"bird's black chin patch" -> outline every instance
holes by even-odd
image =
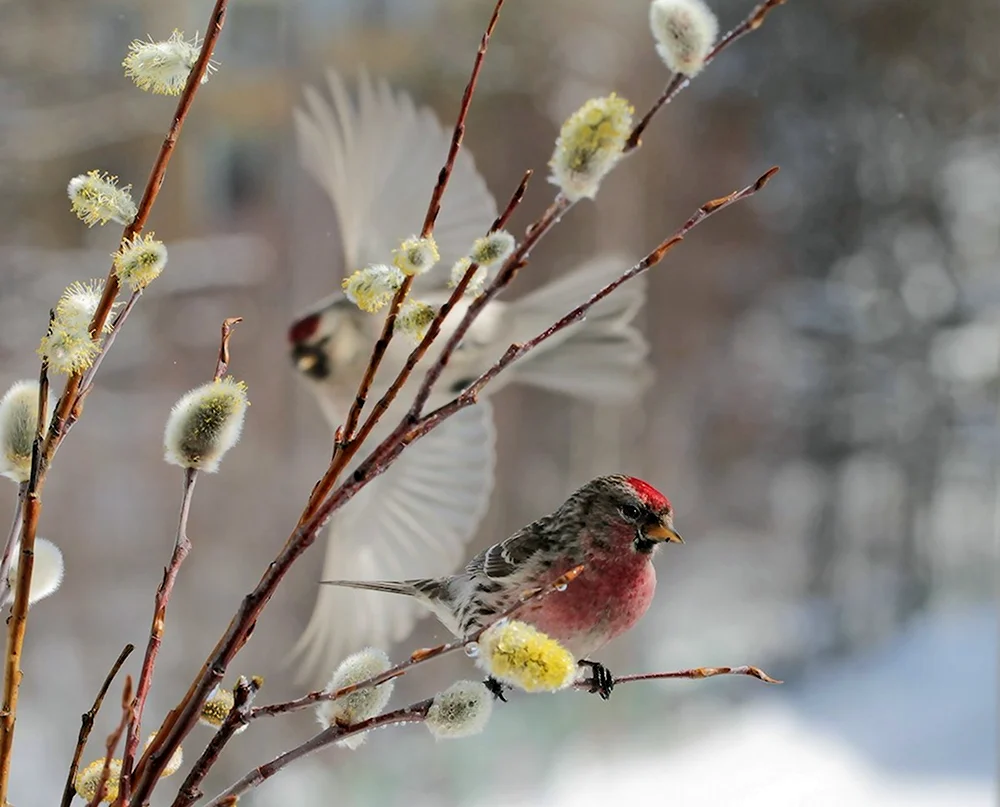
[[[291,356],[293,363],[298,370],[306,376],[319,381],[325,380],[331,373],[331,369],[329,359],[324,347],[327,340],[323,339],[319,344],[295,343],[291,351]]]
[[[651,554],[657,545],[657,542],[638,534],[634,542],[635,550],[641,554]]]

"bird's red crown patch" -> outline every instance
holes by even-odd
[[[669,500],[655,488],[645,481],[635,477],[627,477],[627,481],[640,497],[651,507],[655,510],[672,509]]]

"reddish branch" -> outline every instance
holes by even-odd
[[[207,807],[224,807],[235,803],[240,796],[276,774],[285,767],[293,762],[343,739],[360,734],[376,728],[397,724],[424,722],[434,699],[426,699],[403,708],[392,711],[346,727],[334,724],[302,744],[284,753],[267,763],[256,768],[210,802]]]
[[[365,441],[398,394],[440,333],[445,319],[464,295],[469,284],[479,268],[479,264],[472,262],[468,267],[445,303],[440,307],[421,342],[412,350],[398,374],[384,394],[376,404],[347,451],[338,470],[338,474]],[[494,222],[489,231],[491,233],[503,228],[522,200],[532,174],[530,170],[526,172],[504,210]]]
[[[331,491],[340,475],[374,425],[370,417],[364,435],[355,439],[355,432],[376,375],[393,335],[396,318],[412,286],[413,276],[407,276],[393,298],[381,331],[344,424],[335,441],[334,454],[329,468],[314,488],[300,523],[307,518]],[[491,17],[483,34],[461,102],[445,162],[440,171],[430,199],[420,235],[425,238],[432,235],[443,197],[454,169],[464,136],[466,121],[490,40],[505,0],[497,0]],[[467,286],[475,268],[471,268],[462,290]]]
[[[624,147],[624,153],[629,153],[640,145],[642,135],[660,109],[671,102],[684,88],[690,84],[691,78],[677,72],[671,79],[664,90],[648,111],[634,128]],[[759,28],[770,11],[783,4],[787,0],[763,0],[750,14],[746,19],[722,38],[707,55],[704,64],[706,66],[723,51],[745,35]]]
[[[187,536],[187,526],[192,496],[198,472],[193,468],[185,468],[182,498],[174,547],[169,564],[164,570],[162,581],[156,592],[152,624],[128,725],[128,734],[122,763],[121,786],[117,804],[128,804],[132,766],[139,743],[144,706],[152,681],[156,662],[165,629],[167,608],[180,567],[190,551],[191,543]]]
[[[14,599],[8,625],[8,639],[4,665],[3,702],[0,708],[0,805],[5,805],[10,773],[14,732],[21,676],[20,659],[26,630],[31,578],[33,573],[35,540],[40,512],[40,503],[42,434],[48,414],[48,382],[47,363],[43,360],[39,372],[38,416],[35,438],[33,443],[31,468],[27,487],[23,493],[23,499],[18,569],[14,590]]]
[[[81,716],[81,727],[68,774],[61,801],[60,807],[70,807],[75,791],[75,782],[80,760],[93,727],[95,719],[103,703],[104,698],[119,670],[134,649],[133,644],[127,644],[122,651],[106,677],[100,689],[90,710]]]
[[[204,795],[200,788],[205,777],[218,759],[225,746],[232,737],[248,725],[250,709],[254,698],[262,685],[262,679],[255,677],[249,681],[241,676],[234,689],[234,704],[200,757],[195,763],[179,790],[172,807],[188,807]]]
[[[111,764],[116,747],[125,731],[131,710],[130,705],[132,698],[132,678],[127,675],[122,697],[122,715],[119,723],[113,732],[108,736],[103,767],[93,796],[88,804],[88,807],[97,807],[104,799],[105,792],[109,782],[111,770]]]
[[[9,626],[6,656],[3,702],[0,712],[0,805],[5,804],[8,789],[18,694],[21,677],[20,660],[27,620],[28,600],[28,585],[33,567],[33,552],[41,506],[41,492],[49,465],[66,432],[69,423],[79,418],[87,391],[81,388],[82,374],[78,373],[69,378],[58,402],[45,440],[37,439],[33,456],[31,477],[25,500],[19,564],[18,585]],[[199,55],[180,97],[173,120],[155,161],[134,219],[123,231],[122,242],[142,231],[156,200],[181,129],[206,71],[224,22],[228,0],[216,0]],[[112,265],[90,327],[92,336],[99,339],[118,294],[119,285]],[[44,403],[47,395],[47,372],[43,361],[41,374],[43,379],[39,425],[46,423]]]

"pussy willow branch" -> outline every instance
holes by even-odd
[[[627,675],[613,678],[614,685],[636,682],[666,679],[701,679],[726,675],[746,676],[755,678],[769,684],[779,684],[784,683],[772,677],[758,667],[744,665],[736,667],[708,667],[694,668],[676,671],[660,672]],[[577,689],[588,689],[591,685],[590,680],[580,680],[573,685]]]
[[[218,381],[224,376],[227,371],[230,360],[230,352],[229,345],[234,327],[243,321],[243,317],[232,317],[224,320],[221,327],[220,346],[215,370],[213,376],[213,381]]]
[[[127,804],[130,790],[132,767],[138,747],[143,709],[153,677],[156,660],[165,629],[166,611],[175,581],[181,565],[190,551],[191,543],[187,535],[187,526],[193,492],[198,472],[193,468],[186,468],[184,474],[181,505],[173,552],[156,595],[154,614],[135,701],[128,729],[128,735],[123,760],[119,804]],[[218,381],[227,371],[230,359],[230,342],[233,330],[242,321],[242,317],[232,317],[224,320],[221,326],[219,348],[213,376],[213,381]]]
[[[312,692],[300,698],[286,702],[272,704],[252,709],[248,719],[278,715],[310,707],[321,701],[336,700],[359,690],[374,687],[405,674],[412,667],[453,652],[478,641],[486,630],[499,621],[510,618],[529,605],[552,595],[556,596],[583,571],[584,565],[578,565],[547,585],[535,588],[523,593],[517,602],[508,607],[489,623],[460,639],[433,647],[414,651],[408,659],[375,676],[329,693],[322,691]]]
[[[347,481],[340,486],[317,513],[318,519],[338,508],[374,477],[382,473],[407,446],[436,428],[441,422],[462,409],[475,404],[482,389],[494,378],[511,364],[552,336],[585,316],[590,308],[627,280],[652,268],[695,227],[715,213],[734,203],[746,199],[760,191],[777,172],[777,167],[770,169],[749,186],[725,196],[705,203],[672,235],[660,244],[638,263],[601,289],[551,326],[524,343],[511,345],[500,359],[452,401],[417,419],[412,419],[411,415],[362,462]],[[429,392],[429,384],[426,378],[422,390]]]
[[[124,228],[120,244],[141,233],[151,212],[165,177],[166,171],[184,123],[206,72],[225,20],[229,0],[216,0],[199,54],[178,100],[173,119],[155,160],[132,222]],[[43,451],[43,475],[64,436],[67,423],[70,419],[77,420],[81,414],[87,390],[81,390],[82,375],[77,374],[70,377],[58,402]],[[98,339],[111,312],[120,287],[112,264],[104,285],[103,292],[90,325],[90,331]]]
[[[342,727],[334,724],[300,745],[280,755],[269,762],[254,769],[210,802],[206,807],[221,807],[236,803],[233,799],[237,799],[249,790],[257,786],[291,763],[340,740],[363,733],[372,729],[397,724],[424,722],[434,699],[426,699],[407,706],[346,727]]]
[[[60,807],[70,807],[75,793],[75,781],[80,761],[94,724],[95,719],[103,703],[104,698],[119,670],[134,649],[134,645],[128,643],[122,651],[106,677],[98,693],[90,710],[81,716],[81,726],[60,804]]]
[[[240,709],[238,699],[221,727],[183,785],[172,807],[186,807],[199,797],[198,789],[205,775],[237,728],[248,724],[254,719],[288,713],[310,707],[321,701],[338,699],[359,690],[374,687],[405,674],[410,668],[455,651],[477,641],[489,626],[489,624],[463,638],[431,648],[417,650],[406,660],[377,675],[329,693],[319,691],[310,693],[296,700],[250,709],[248,703]],[[524,592],[519,599],[496,618],[495,622],[512,616],[528,605],[560,591],[572,582],[584,570],[582,565],[573,568],[549,584]]]
[[[105,792],[110,778],[110,767],[114,752],[125,731],[131,710],[132,690],[132,679],[127,675],[122,697],[122,715],[118,725],[108,737],[104,762],[94,795],[88,804],[88,807],[97,807],[104,799]]]
[[[396,318],[413,284],[413,276],[407,276],[392,300],[379,337],[375,343],[356,395],[348,411],[344,426],[338,434],[330,467],[314,488],[303,518],[308,517],[329,493],[344,469],[358,449],[363,439],[355,440],[355,432],[376,375],[393,336]],[[497,0],[491,17],[482,36],[463,95],[446,158],[431,195],[420,236],[427,238],[432,235],[443,197],[453,171],[464,138],[465,124],[491,38],[505,0]]]
[[[440,333],[445,319],[464,294],[479,267],[478,263],[471,263],[453,290],[447,301],[440,307],[422,340],[411,352],[396,377],[376,404],[353,440],[349,451],[345,451],[341,459],[340,467],[336,469],[338,475],[346,464],[356,453],[378,423]],[[522,201],[533,172],[529,170],[524,175],[504,210],[498,216],[488,232],[492,233],[505,226],[510,217]]]
[[[34,451],[31,482],[26,496],[19,566],[19,578],[29,579],[33,565],[33,550],[41,504],[41,493],[48,468],[66,432],[67,424],[78,419],[82,411],[86,390],[81,390],[82,374],[78,373],[69,378],[58,402],[45,439]],[[126,240],[141,232],[157,197],[169,162],[184,122],[207,67],[224,22],[228,0],[216,0],[200,52],[179,99],[173,120],[155,161],[132,223],[125,227],[121,241]],[[26,585],[23,596],[16,596],[10,621],[6,655],[3,705],[0,709],[0,805],[5,804],[8,789],[18,691],[21,677],[20,660],[27,620],[28,593]],[[118,293],[119,285],[112,265],[90,327],[93,337],[99,339]],[[47,377],[44,361],[41,374]],[[40,416],[40,424],[46,421]]]
[[[206,660],[178,706],[170,712],[137,768],[135,802],[142,807],[174,750],[197,722],[202,706],[214,687],[221,682],[229,665],[252,633],[257,619],[292,564],[310,547],[333,512],[344,504],[377,475],[408,445],[438,426],[451,412],[442,407],[421,419],[402,434],[397,430],[369,455],[359,468],[334,491],[338,474],[330,472],[337,461],[338,443],[329,469],[315,486],[308,503],[294,530],[252,591],[245,596],[226,630]],[[527,233],[524,242],[536,243],[554,224],[570,205],[563,197],[558,197]],[[531,246],[522,245],[505,265],[501,272],[509,280],[517,271]],[[485,294],[474,301],[459,326],[466,330],[490,293],[488,289]],[[443,368],[440,357],[430,370],[439,374]],[[460,406],[468,406],[475,402],[474,398],[459,399]],[[386,319],[395,317],[397,298]],[[347,439],[347,430],[341,429],[341,439]],[[377,344],[372,358],[379,360]],[[421,406],[427,401],[428,388]],[[458,342],[452,341],[452,352]]]
[[[786,0],[764,0],[742,22],[723,37],[712,49],[706,57],[704,64],[706,66],[728,47],[747,34],[759,28],[770,11],[786,2]],[[671,102],[690,82],[691,78],[679,73],[673,76],[651,108],[636,125],[627,141],[624,150],[626,154],[641,145],[641,136],[660,109]]]
[[[122,326],[134,308],[142,294],[142,288],[131,294],[124,307],[115,317],[110,330],[101,343],[93,364],[84,373],[80,385],[80,396],[86,396],[89,392],[93,385],[95,376],[108,352],[113,345]],[[67,434],[75,421],[73,409],[66,424],[65,431]]]
[[[295,761],[343,739],[375,728],[404,723],[424,722],[433,701],[433,697],[346,727],[334,725],[317,734],[302,744],[283,753],[269,762],[252,770],[210,803],[207,807],[220,807],[225,803],[223,799],[241,796]],[[744,666],[740,667],[699,668],[677,671],[628,675],[615,678],[614,684],[618,684],[659,679],[699,679],[723,675],[747,675],[772,684],[782,683],[755,667]],[[578,689],[586,689],[591,685],[588,681],[580,681],[573,685]]]
[[[14,588],[14,599],[8,624],[8,638],[4,663],[3,702],[0,708],[0,804],[5,806],[11,767],[13,741],[21,676],[20,659],[26,630],[30,588],[34,562],[34,548],[40,509],[41,459],[42,437],[48,415],[48,394],[49,388],[47,363],[44,358],[40,366],[36,432],[32,447],[32,458],[29,479],[23,498],[23,510],[17,575]],[[50,328],[53,315],[50,310]]]
[[[204,795],[200,788],[205,777],[216,762],[225,746],[234,735],[249,724],[249,712],[254,699],[263,681],[259,678],[247,679],[241,676],[233,691],[234,705],[183,782],[171,807],[188,807]]]
[[[18,537],[21,525],[24,499],[28,488],[27,481],[18,484],[17,494],[11,527],[5,543],[2,558],[0,558],[0,608],[6,603],[10,590],[10,585],[8,579],[9,572],[12,564],[14,553],[18,545]]]
[[[185,468],[184,472],[181,503],[174,545],[168,566],[164,570],[163,577],[155,596],[154,612],[148,641],[128,724],[128,733],[123,757],[120,792],[116,803],[128,804],[132,766],[139,743],[144,706],[151,686],[158,653],[161,646],[166,622],[166,612],[175,582],[181,566],[191,549],[191,543],[187,535],[187,526],[193,493],[198,474],[197,468]]]

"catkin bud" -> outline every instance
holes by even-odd
[[[212,473],[217,471],[222,458],[237,442],[241,433],[248,403],[245,384],[228,377],[203,385],[185,394],[174,406],[167,420],[164,438],[165,459],[168,463]]]
[[[473,297],[479,296],[482,292],[488,277],[488,271],[484,266],[479,266],[476,270],[466,288],[466,294]],[[454,288],[461,280],[472,264],[472,260],[468,257],[462,257],[452,267],[450,271],[450,279],[448,284],[449,288]]]
[[[119,281],[124,286],[128,286],[133,293],[143,289],[159,276],[167,262],[167,251],[163,242],[154,239],[153,233],[137,235],[130,241],[125,239],[117,253],[113,254],[114,262],[114,270]]]
[[[704,67],[706,58],[714,45],[718,32],[718,22],[716,16],[703,0],[653,0],[650,7],[650,28],[657,43],[656,50],[670,70],[690,77],[696,75]]]
[[[335,700],[322,701],[316,708],[316,716],[319,723],[325,728],[335,725],[346,727],[368,719],[381,713],[390,699],[395,683],[391,680],[376,686],[355,691]],[[389,658],[383,650],[369,647],[348,657],[338,667],[324,691],[329,694],[348,686],[362,682],[387,671],[390,667]],[[359,734],[341,740],[337,744],[354,750],[364,742],[364,734]]]
[[[520,621],[502,619],[484,631],[478,642],[477,663],[494,678],[522,689],[528,692],[557,691],[567,687],[575,680],[578,667],[572,654],[555,640],[528,624]]]
[[[83,371],[91,366],[99,353],[99,345],[91,337],[89,327],[103,293],[103,280],[93,280],[86,282],[75,282],[65,289],[55,308],[54,317],[46,334],[42,340],[38,351],[46,360],[51,371],[67,374],[72,374]],[[110,315],[103,325],[103,332],[108,333],[112,327]]]
[[[90,763],[78,772],[75,782],[76,793],[86,802],[92,801],[96,794],[103,772],[105,761],[103,757]],[[110,803],[117,799],[123,763],[121,759],[111,759],[109,765],[109,775],[106,781],[104,792],[101,802]]]
[[[469,256],[472,261],[487,269],[504,261],[513,253],[516,243],[514,236],[505,230],[496,230],[475,241]]]
[[[439,739],[453,739],[467,737],[482,732],[491,716],[493,705],[493,697],[482,682],[462,680],[435,696],[426,716],[425,724],[432,735]]]
[[[60,586],[64,576],[65,567],[62,553],[54,543],[41,537],[36,537],[34,548],[34,559],[29,590],[29,605],[32,605],[56,592]],[[19,553],[14,553],[8,575],[8,587],[12,597],[16,583],[19,560]]]
[[[619,161],[631,130],[633,108],[626,100],[613,93],[607,97],[591,99],[569,117],[562,127],[549,165],[552,171],[549,181],[558,186],[566,198],[572,202],[595,196],[602,179]]]
[[[434,266],[440,258],[437,246],[433,236],[423,237],[414,236],[403,241],[399,247],[393,251],[393,264],[405,274],[412,276],[423,274]]]
[[[416,342],[422,341],[437,313],[435,308],[423,302],[407,299],[402,305],[396,321],[396,329]]]
[[[206,700],[199,718],[200,723],[216,729],[220,728],[222,724],[234,706],[235,700],[233,692],[228,689],[217,687],[210,697]]]
[[[14,383],[0,400],[0,474],[20,483],[28,481],[30,474],[33,446],[38,424],[38,411],[39,385],[37,381],[25,380]],[[50,399],[47,415],[51,416],[52,408]]]
[[[118,189],[116,182],[118,177],[92,170],[86,174],[78,175],[70,180],[67,190],[71,203],[71,210],[89,227],[97,223],[104,224],[111,220],[126,226],[133,221],[137,213],[137,208],[130,194],[131,184]]]
[[[183,763],[183,750],[180,745],[174,751],[160,775],[162,778],[170,776],[177,772]],[[148,748],[158,734],[155,730],[149,734],[145,744],[144,749]]]
[[[374,264],[357,271],[343,281],[342,286],[348,299],[360,309],[368,313],[378,312],[388,304],[404,281],[404,276],[401,270],[395,266],[380,264]]]
[[[197,34],[191,41],[185,40],[182,32],[175,29],[167,41],[153,41],[151,37],[146,41],[134,40],[129,47],[129,52],[122,64],[128,77],[142,90],[156,94],[175,96],[181,93],[197,60],[202,43]],[[210,60],[201,83],[206,83],[209,77],[217,68],[217,64]]]

